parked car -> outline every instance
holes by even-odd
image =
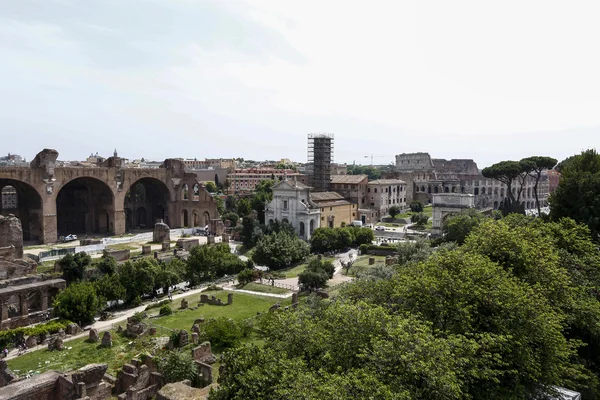
[[[71,234],[68,235],[64,237],[64,242],[67,242],[74,241],[78,240],[77,235]]]
[[[385,231],[385,227],[383,226],[378,225],[378,226],[375,227],[375,230],[378,231]]]

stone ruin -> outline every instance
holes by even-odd
[[[90,328],[89,334],[88,341],[94,343],[98,342],[99,341],[99,337],[98,330],[94,328],[92,328],[91,330]]]
[[[60,351],[64,349],[64,346],[63,341],[61,337],[56,337],[49,340],[48,345],[48,351],[52,351],[56,350]]]
[[[170,242],[170,227],[161,220],[161,221],[155,224],[153,234],[153,242],[155,243],[159,243]]]
[[[212,373],[212,366],[217,360],[216,356],[212,353],[211,348],[210,342],[203,342],[202,344],[192,349],[192,357],[198,369],[198,373],[202,380],[205,386],[212,384],[213,380]]]
[[[188,307],[188,302],[184,297],[181,301],[181,309],[187,309]]]
[[[218,305],[220,306],[231,305],[233,302],[233,293],[228,293],[228,299],[227,303],[223,303],[220,299],[216,298],[214,295],[209,298],[208,295],[202,294],[201,293],[200,300],[200,304]]]
[[[292,303],[291,305],[293,308],[297,308],[299,303],[298,294],[298,292],[293,292],[292,297]]]
[[[184,347],[188,345],[189,343],[189,335],[187,331],[185,330],[181,330],[178,335],[178,347]]]
[[[162,387],[157,394],[156,400],[188,400],[192,399],[197,400],[207,400],[212,388],[216,388],[216,383],[203,388],[197,388],[191,387],[189,381],[183,381],[168,384]]]
[[[104,381],[104,379],[107,368],[107,364],[90,364],[80,369],[67,374],[62,373],[55,371],[50,371],[28,378],[14,379],[10,385],[0,388],[0,399],[12,400],[31,399],[41,400],[46,399],[51,400],[55,399],[68,400],[86,399],[95,400],[110,399],[112,386],[109,382]],[[2,372],[2,361],[0,364],[0,375]]]
[[[188,251],[192,248],[196,246],[199,246],[199,239],[189,238],[181,238],[177,240],[176,247],[183,250]]]
[[[145,356],[143,360],[136,359],[132,359],[130,363],[124,365],[117,375],[115,382],[114,393],[119,400],[145,400],[154,398],[159,390],[164,384],[164,379],[162,374],[158,373],[156,363],[152,356]]]
[[[37,263],[29,258],[23,258],[23,233],[20,220],[12,214],[5,216],[0,215],[0,279],[9,279],[23,276],[37,272]]]
[[[109,331],[105,331],[102,338],[101,345],[104,347],[112,347],[112,336],[110,332]]]
[[[136,338],[145,334],[147,330],[147,324],[141,322],[137,322],[131,317],[130,316],[127,320],[127,325],[125,333],[125,336],[132,338]]]
[[[4,360],[0,360],[0,387],[3,387],[16,380],[18,380],[18,378],[8,367],[7,362]]]

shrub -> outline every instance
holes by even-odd
[[[60,320],[56,321],[52,321],[47,323],[37,325],[33,327],[22,327],[1,331],[0,332],[0,347],[4,348],[11,344],[15,343],[16,339],[28,336],[50,335],[56,333],[61,329],[65,329],[72,322],[65,320]]]
[[[241,324],[229,318],[224,317],[220,317],[215,319],[210,319],[203,324],[202,331],[200,335],[202,341],[209,341],[213,347],[222,350],[233,347],[239,344],[247,328],[242,328]]]
[[[419,201],[414,201],[410,204],[410,208],[412,212],[418,213],[423,212],[424,208],[423,203],[422,203]]]
[[[418,226],[422,226],[426,225],[429,219],[430,218],[426,215],[422,213],[416,213],[411,216],[411,222]]]
[[[197,368],[189,353],[189,352],[168,351],[164,353],[162,357],[158,357],[157,364],[158,370],[164,377],[166,383],[171,383],[189,379],[194,387],[200,387],[199,377],[197,373]],[[176,336],[179,332],[175,332]]]
[[[271,269],[279,269],[287,267],[302,260],[308,256],[310,251],[309,246],[303,241],[296,236],[285,231],[276,232],[266,235],[258,241],[255,251],[252,258],[255,263],[269,267]]]
[[[240,285],[244,285],[248,283],[252,282],[259,278],[261,275],[259,270],[253,269],[244,269],[237,275],[237,279]]]
[[[168,305],[163,305],[160,309],[159,311],[159,315],[162,316],[171,315],[173,312],[172,308]]]
[[[135,312],[130,318],[131,322],[138,323],[139,323],[143,320],[144,316],[144,313],[140,312]]]
[[[207,287],[207,290],[212,291],[218,291],[223,290],[223,288],[214,284],[212,284]]]
[[[368,244],[361,244],[359,247],[360,253],[363,254],[367,254],[369,246]]]
[[[97,266],[98,269],[101,273],[111,275],[115,273],[117,269],[117,263],[113,256],[103,256]]]

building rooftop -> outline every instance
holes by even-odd
[[[396,179],[376,179],[378,180],[369,181],[368,184],[381,185],[395,185],[406,184],[406,182],[402,180]]]
[[[331,175],[331,183],[336,184],[358,184],[364,181],[369,176],[365,175]]]
[[[320,207],[328,207],[344,205],[348,205],[353,204],[345,199],[341,199],[339,200],[326,201],[320,202],[316,202],[317,206]]]
[[[325,201],[340,200],[345,198],[340,194],[336,192],[313,192],[315,193],[311,193],[311,199],[316,202]]]

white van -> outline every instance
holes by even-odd
[[[363,225],[363,224],[361,220],[355,220],[349,225],[360,227],[364,226]]]

